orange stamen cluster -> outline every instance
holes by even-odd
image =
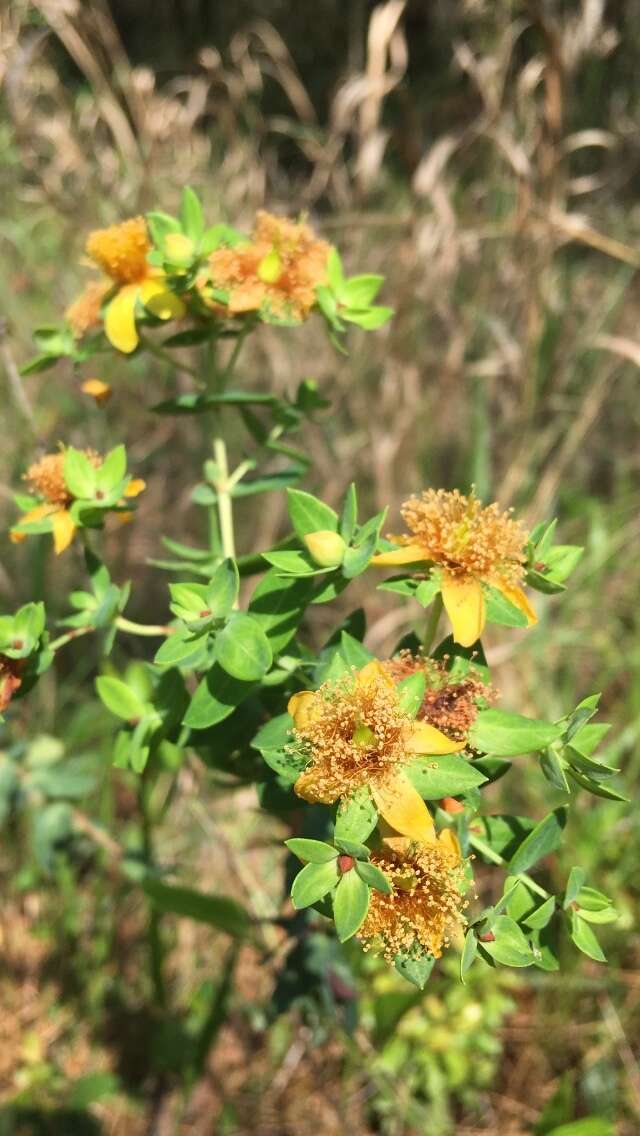
[[[382,870],[392,887],[392,892],[388,895],[372,888],[369,910],[358,936],[363,942],[364,949],[378,953],[391,963],[398,954],[413,957],[440,957],[443,948],[463,925],[462,869],[450,851],[438,842],[427,844],[415,844],[402,856],[389,852],[372,854],[370,861]]]
[[[456,490],[452,491],[428,489],[419,496],[411,497],[401,508],[402,515],[411,535],[403,538],[403,543],[420,545],[424,551],[424,558],[434,562],[453,575],[470,576],[481,579],[497,577],[505,584],[517,586],[523,578],[527,534],[520,522],[513,520],[509,512],[502,512],[496,503],[484,508],[474,492],[468,497]]]
[[[61,506],[67,506],[73,499],[66,485],[64,477],[64,452],[45,455],[27,469],[24,479],[35,494],[46,502]],[[84,454],[96,469],[100,466],[102,459],[95,451],[85,449]]]
[[[80,338],[88,331],[100,325],[102,303],[110,289],[109,284],[101,280],[93,280],[88,283],[82,292],[69,306],[65,312],[65,317],[77,339]]]
[[[379,680],[360,684],[350,678],[323,686],[316,692],[315,713],[302,725],[296,727],[294,735],[301,751],[308,757],[309,764],[302,778],[312,789],[316,799],[330,801],[343,797],[373,779],[382,779],[406,761],[406,743],[411,727],[411,719],[400,710],[396,689],[381,676]]]
[[[324,241],[318,239],[307,225],[259,211],[251,242],[241,246],[216,250],[210,258],[211,277],[214,286],[228,293],[228,307],[231,314],[264,309],[276,317],[288,317],[299,320],[306,318],[316,301],[315,288],[327,280],[327,262],[330,246]]]
[[[86,245],[87,254],[111,280],[120,284],[134,283],[143,280],[148,274],[147,254],[151,247],[144,218],[136,217],[104,229],[94,231],[89,235]]]
[[[419,671],[425,672],[427,683],[423,702],[416,719],[428,722],[450,738],[461,741],[465,740],[477,716],[478,700],[491,700],[492,688],[471,674],[458,682],[450,682],[445,664],[404,650],[383,665],[394,681],[399,681]]]

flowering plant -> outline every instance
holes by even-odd
[[[209,543],[197,548],[164,538],[172,559],[155,562],[172,575],[166,615],[158,625],[137,624],[125,615],[131,587],[113,581],[94,538],[106,521],[131,519],[131,501],[145,484],[129,474],[123,445],[105,456],[68,447],[35,459],[24,475],[31,494],[16,496],[22,515],[10,530],[13,541],[52,532],[55,553],[64,553],[76,535],[83,541],[88,590],[72,592],[65,631],[51,641],[39,601],[0,619],[0,703],[10,731],[18,702],[63,648],[80,636],[100,632],[105,659],[120,634],[160,639],[152,659],[118,673],[112,665],[96,678],[97,695],[119,724],[112,747],[114,765],[139,779],[144,838],[142,854],[133,859],[115,831],[106,836],[70,805],[61,820],[60,792],[40,801],[43,808],[59,810],[49,828],[51,848],[88,837],[100,843],[150,903],[155,983],[161,993],[164,950],[159,913],[190,916],[240,938],[256,938],[261,926],[235,895],[214,896],[184,885],[154,849],[153,786],[163,773],[174,777],[193,755],[223,773],[226,789],[253,785],[259,806],[287,827],[289,860],[303,863],[291,883],[291,902],[272,921],[296,946],[282,962],[284,990],[295,991],[294,971],[326,990],[326,976],[311,965],[309,953],[332,925],[340,942],[355,939],[421,988],[445,947],[458,951],[462,979],[474,963],[557,970],[559,937],[567,930],[575,945],[594,960],[605,959],[593,928],[616,918],[612,905],[574,866],[560,894],[547,888],[543,862],[562,843],[573,795],[583,790],[605,798],[624,799],[610,781],[617,771],[595,753],[607,727],[594,721],[599,697],[591,694],[556,721],[539,720],[500,706],[480,639],[487,623],[524,632],[537,621],[527,588],[550,596],[562,593],[582,550],[554,542],[555,522],[538,524],[530,534],[511,513],[456,491],[428,489],[409,497],[401,511],[406,533],[387,537],[385,512],[361,521],[355,484],[337,510],[299,486],[310,463],[288,437],[326,405],[314,382],[304,381],[287,397],[238,385],[234,371],[245,340],[267,322],[295,331],[316,313],[341,351],[350,324],[374,332],[393,314],[375,302],[384,280],[368,273],[347,279],[338,253],[306,224],[259,212],[251,237],[220,223],[207,228],[196,193],[185,189],[179,219],[157,211],[90,234],[86,255],[101,271],[68,308],[63,325],[38,330],[39,355],[22,369],[25,376],[67,357],[82,371],[105,351],[115,351],[123,362],[146,350],[194,385],[151,408],[158,414],[198,415],[215,424],[212,453],[192,499],[207,512]],[[360,613],[341,614],[332,633],[318,645],[309,629],[309,616],[317,605],[335,604],[355,578],[367,573],[366,583],[428,612],[423,633],[405,638],[386,659],[372,657]],[[273,549],[237,550],[233,511],[247,495],[286,491],[290,531]],[[531,754],[556,806],[540,818],[494,814],[484,792]],[[233,468],[219,423],[223,413],[237,415],[250,436],[242,460]],[[18,804],[18,752],[0,779],[4,816]],[[82,376],[83,389],[101,403],[112,393],[104,380]],[[180,354],[184,347],[204,350],[202,370]]]

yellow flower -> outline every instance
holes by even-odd
[[[487,619],[483,584],[496,588],[525,615],[530,625],[536,622],[536,615],[521,586],[524,574],[526,530],[506,512],[501,512],[497,503],[484,508],[473,490],[469,498],[455,491],[428,489],[419,497],[413,496],[402,506],[401,513],[410,533],[391,538],[398,546],[395,550],[376,555],[372,562],[380,566],[417,565],[433,564],[442,570],[441,590],[444,606],[452,625],[454,640],[464,646],[471,646],[481,635]]]
[[[102,303],[115,286],[115,294],[107,300],[104,316],[104,331],[109,340],[120,352],[131,353],[139,343],[135,320],[136,305],[138,300],[160,319],[167,320],[181,317],[186,312],[183,300],[168,290],[163,270],[150,266],[146,257],[151,248],[144,217],[136,217],[110,227],[90,233],[86,245],[87,255],[102,271],[107,279],[102,281],[91,281],[78,299],[67,309],[66,316],[75,333],[81,335],[89,327],[98,322]]]
[[[75,535],[77,528],[69,509],[75,499],[66,486],[64,475],[64,450],[58,453],[45,455],[29,467],[24,477],[35,496],[41,498],[41,503],[26,512],[20,519],[17,526],[9,531],[10,540],[14,543],[22,542],[29,534],[22,526],[50,519],[56,555],[62,553],[71,543]],[[145,487],[145,483],[140,479],[132,479],[125,490],[125,498],[136,497]],[[82,451],[96,470],[102,463],[102,457],[94,451],[89,449]]]
[[[213,286],[228,293],[228,311],[233,315],[262,310],[277,318],[288,318],[303,321],[316,303],[316,287],[327,281],[327,263],[330,247],[325,241],[318,239],[307,225],[259,211],[251,241],[233,248],[219,248],[210,257],[211,279]]]
[[[371,862],[383,872],[391,886],[391,892],[387,894],[372,888],[368,913],[358,935],[363,942],[365,950],[373,950],[391,961],[399,954],[415,958],[429,956],[440,957],[443,948],[460,929],[464,921],[462,911],[464,904],[461,892],[462,876],[460,849],[455,835],[447,828],[433,841],[423,844],[401,839],[395,840],[392,847],[371,854]]]
[[[394,832],[426,843],[435,839],[435,829],[427,806],[404,772],[405,766],[418,754],[444,754],[461,751],[466,743],[448,737],[428,722],[412,720],[401,708],[395,682],[380,662],[373,661],[358,672],[314,691],[299,692],[290,699],[288,709],[294,721],[294,737],[309,760],[307,767],[299,776],[294,787],[297,794],[308,801],[329,804],[348,797],[361,786],[368,786],[379,813]]]

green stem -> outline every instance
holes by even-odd
[[[509,863],[498,853],[493,850],[485,841],[470,834],[468,843],[482,855],[494,863],[507,868]],[[550,898],[550,893],[529,876],[527,873],[517,873],[517,877],[531,890],[544,899]]]
[[[63,634],[49,644],[49,648],[54,651],[59,649],[75,639],[87,634],[95,631],[97,629],[92,625],[88,625],[79,628],[75,628],[68,632]]]
[[[139,335],[140,344],[148,352],[174,369],[181,371],[200,381],[200,377],[197,371],[192,367],[176,359],[167,351],[157,345],[149,338],[143,335]]]
[[[232,501],[229,484],[229,474],[226,444],[221,437],[216,437],[213,443],[214,459],[218,469],[218,479],[215,485],[217,496],[218,515],[223,555],[235,559],[235,543],[233,517]]]
[[[167,1000],[164,973],[164,951],[161,930],[161,914],[150,901],[148,907],[148,935],[149,967],[156,1003],[160,1008],[165,1008]],[[144,860],[148,867],[152,869],[154,862],[153,833],[153,822],[149,802],[149,787],[146,777],[142,777],[139,782],[138,801],[141,823]]]
[[[436,634],[438,626],[443,609],[443,602],[441,593],[438,593],[432,602],[430,611],[428,617],[423,641],[424,651],[428,655],[432,647]]]
[[[165,625],[147,625],[138,623],[121,616],[118,616],[115,621],[117,627],[122,631],[141,636],[162,637],[172,635],[175,629]]]

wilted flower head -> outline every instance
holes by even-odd
[[[101,321],[101,311],[103,302],[111,287],[110,283],[100,280],[95,280],[88,282],[83,291],[68,307],[65,312],[65,317],[71,328],[76,338],[81,338],[86,332],[98,327]]]
[[[431,563],[442,570],[442,592],[445,608],[451,620],[455,641],[469,647],[481,635],[486,619],[483,583],[498,589],[534,623],[536,617],[520,585],[524,577],[525,551],[528,535],[522,525],[495,503],[484,508],[473,490],[468,497],[454,491],[429,489],[403,503],[401,512],[409,533],[391,538],[399,547],[375,556],[373,562],[381,566]]]
[[[399,954],[413,958],[428,956],[439,957],[452,936],[458,932],[463,924],[462,867],[456,840],[450,830],[445,830],[437,840],[424,844],[405,842],[406,848],[371,854],[371,862],[383,872],[392,887],[390,894],[372,889],[368,913],[357,936],[363,941],[365,950],[373,950],[391,961]]]
[[[24,475],[24,479],[34,494],[46,502],[58,505],[67,505],[73,500],[72,496],[65,482],[64,473],[64,464],[65,456],[63,450],[59,452],[45,455],[30,465]],[[98,468],[102,460],[101,456],[92,450],[88,449],[83,452],[94,468]]]
[[[215,251],[210,258],[211,279],[214,286],[228,294],[228,311],[233,314],[260,311],[275,318],[304,320],[316,303],[316,287],[327,282],[327,261],[330,247],[325,241],[318,239],[307,225],[259,211],[251,241],[233,248],[222,248]]]
[[[309,763],[296,782],[295,791],[306,800],[328,803],[345,798],[363,786],[368,786],[379,812],[394,831],[419,840],[434,839],[434,825],[426,805],[404,772],[404,768],[418,754],[438,754],[455,752],[464,748],[464,742],[453,740],[425,721],[416,721],[402,710],[396,685],[381,663],[373,661],[361,670],[313,691],[305,691],[292,697],[288,708],[294,720],[294,735],[297,746]]]
[[[493,689],[471,673],[458,681],[452,682],[448,671],[443,663],[421,655],[415,655],[404,649],[383,665],[396,682],[418,672],[425,673],[426,685],[424,698],[416,719],[429,723],[452,739],[465,740],[476,718],[479,700],[490,700]]]

